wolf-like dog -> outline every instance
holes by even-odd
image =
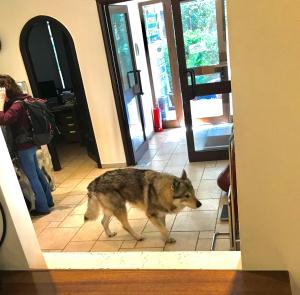
[[[128,222],[126,204],[128,202],[143,210],[152,223],[158,228],[164,240],[168,243],[174,243],[175,239],[171,238],[167,229],[165,219],[167,214],[177,213],[186,206],[195,209],[201,206],[200,201],[195,197],[195,193],[192,185],[184,169],[180,178],[175,176],[150,170],[142,170],[131,168],[120,169],[107,172],[90,183],[88,187],[88,205],[87,210],[84,216],[85,220],[95,220],[99,216],[101,207],[104,215],[101,223],[108,237],[114,237],[116,233],[111,232],[109,228],[109,224],[111,216],[115,216],[121,223],[124,229],[127,231],[138,241],[143,240],[142,236],[134,231]]]

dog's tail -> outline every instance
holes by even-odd
[[[89,191],[87,195],[88,197],[88,201],[87,210],[84,216],[84,220],[87,221],[92,220],[96,220],[98,217],[99,216],[101,207],[98,199],[95,193]]]

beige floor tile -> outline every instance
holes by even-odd
[[[170,236],[176,240],[176,243],[171,243],[173,244],[166,243],[166,245],[164,249],[166,251],[195,251],[198,238],[199,232],[171,232]]]
[[[87,191],[87,189],[88,185],[95,179],[86,178],[82,180],[78,185],[73,188],[73,189],[82,192],[80,193],[85,193],[86,195]]]
[[[202,199],[216,198],[220,198],[221,193],[221,189],[217,186],[217,184],[216,180],[201,180],[197,192],[197,198]]]
[[[58,225],[62,222],[50,222],[48,226],[48,228],[55,228],[60,226]]]
[[[53,197],[55,198],[56,196],[60,197],[58,196],[67,196],[68,193],[72,191],[73,187],[59,187],[57,188],[56,188],[54,192],[52,192]]]
[[[205,161],[201,163],[205,164],[205,167],[208,168],[216,167],[217,161]]]
[[[168,162],[169,161],[152,161],[149,167],[149,169],[158,170],[163,170]]]
[[[69,195],[64,198],[59,204],[60,206],[65,205],[78,205],[85,197],[86,199],[86,194],[83,194],[79,195]]]
[[[124,241],[121,246],[121,249],[133,249],[136,245],[137,241],[135,240],[131,240],[133,241]]]
[[[149,233],[143,233],[143,237],[146,238],[142,241],[138,241],[136,245],[136,248],[160,248],[165,246],[165,242],[163,241],[161,236],[160,233],[156,232],[151,232]]]
[[[42,231],[48,227],[50,222],[36,222],[34,223],[33,224],[34,228],[37,236],[38,235],[42,232]]]
[[[212,239],[214,235],[214,231],[201,231],[199,235],[199,239]]]
[[[216,227],[215,231],[218,232],[229,233],[229,223],[223,222],[225,223],[218,223],[217,222]],[[222,237],[221,235],[220,238]],[[222,236],[225,237],[227,236]]]
[[[120,248],[122,244],[122,241],[97,241],[93,247],[92,246],[91,252],[115,252],[119,251]]]
[[[106,233],[104,231],[100,236],[99,240],[112,240],[110,241],[117,240],[127,241],[130,240],[134,240],[134,239],[127,231],[122,228],[122,226],[118,220],[114,219],[113,218],[109,225],[111,232],[116,232],[117,234],[116,236],[112,237],[107,237]],[[128,221],[135,232],[141,234],[147,222],[147,219],[137,219],[133,220]]]
[[[80,178],[77,179],[67,178],[65,181],[60,184],[58,188],[69,188],[69,187],[73,188],[81,182],[83,180]]]
[[[167,164],[168,167],[179,166],[185,166],[186,162],[187,164],[188,159],[186,154],[173,154],[170,158]]]
[[[211,247],[212,239],[199,239],[197,244],[196,251],[211,251]]]
[[[181,177],[183,169],[184,168],[180,166],[174,167],[170,167],[166,166],[163,171],[165,173],[173,175],[179,177]]]
[[[91,250],[95,243],[95,241],[88,241],[84,242],[72,242],[68,243],[64,250],[62,251],[67,252],[89,252]]]
[[[61,250],[65,248],[65,247],[72,238],[76,233],[78,230],[78,228],[46,228],[38,237],[39,242],[42,250]]]
[[[216,238],[215,246],[214,250],[217,251],[230,251],[230,242],[229,238],[225,239],[218,238],[217,240]]]
[[[219,206],[219,199],[202,199],[200,200],[202,205],[200,208],[194,210],[207,211],[212,211],[210,210],[214,211],[218,210]]]
[[[147,218],[145,212],[139,209],[140,208],[135,208],[133,207],[129,210],[128,214],[128,218],[129,220],[132,219],[143,219]]]
[[[203,174],[204,168],[190,169],[186,169],[186,167],[184,168],[186,172],[189,179],[193,182],[198,182],[198,185],[201,180]]]
[[[95,221],[90,221],[85,223],[76,234],[73,238],[72,241],[72,242],[79,241],[95,241],[99,238],[103,231],[103,228],[99,219]]]
[[[145,233],[150,232],[159,232],[159,230],[154,226],[150,220],[148,220],[146,227],[145,227],[143,232]],[[168,230],[171,230],[171,228],[174,222],[176,216],[174,215],[167,215],[166,218],[166,226]]]
[[[208,167],[210,168],[205,168],[202,178],[203,179],[209,180],[210,179],[212,180],[216,180],[220,174],[223,170],[221,167]]]
[[[182,212],[177,214],[172,230],[173,231],[209,231],[214,230],[216,222],[217,215],[217,211],[193,211],[189,212]]]
[[[81,203],[76,206],[71,213],[71,215],[81,214],[85,214],[85,213],[87,209],[87,201],[88,200],[84,199],[84,202]]]
[[[45,216],[39,218],[39,222],[59,222],[63,221],[65,217],[69,215],[73,209],[73,207],[67,206],[55,206],[51,213]]]
[[[171,155],[169,154],[164,154],[162,155],[155,155],[153,159],[155,161],[168,161]]]
[[[216,167],[220,167],[224,169],[226,168],[229,162],[228,160],[219,160],[218,162],[217,160]]]
[[[94,179],[100,176],[101,175],[102,175],[106,172],[110,170],[108,169],[102,169],[96,168],[94,169],[90,172],[87,174],[86,178]]]
[[[82,227],[84,223],[84,216],[82,215],[69,215],[60,223],[59,227]]]

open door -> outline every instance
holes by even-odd
[[[177,47],[177,51],[186,128],[189,157],[190,161],[202,161],[224,159],[228,159],[228,153],[229,139],[231,134],[232,128],[231,88],[230,74],[228,66],[228,60],[226,2],[225,0],[172,0],[172,7]]]
[[[81,133],[81,140],[87,151],[88,156],[96,162],[99,168],[101,168],[101,164],[93,128],[85,94],[81,76],[79,67],[76,56],[72,54],[66,54],[67,58],[67,62],[70,70],[70,75],[72,82],[74,86],[74,92],[77,98],[75,107],[80,127],[80,129],[86,131]],[[65,47],[66,52],[72,52],[70,41],[69,41],[67,35],[63,35],[63,40]]]
[[[101,6],[100,15],[103,22],[101,26],[105,29],[106,36],[104,35],[105,39],[108,61],[112,78],[112,82],[115,93],[115,97],[121,131],[125,150],[127,165],[135,165],[141,158],[148,149],[149,146],[145,131],[144,115],[141,98],[143,93],[140,74],[141,70],[137,69],[131,32],[127,6],[119,5],[106,5]]]

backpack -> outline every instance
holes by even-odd
[[[32,98],[27,98],[22,101],[17,101],[22,103],[28,116],[31,126],[31,130],[30,134],[26,133],[27,141],[30,140],[37,146],[46,145],[50,143],[54,135],[55,128],[55,119],[54,115],[48,108],[44,100],[40,99]]]

